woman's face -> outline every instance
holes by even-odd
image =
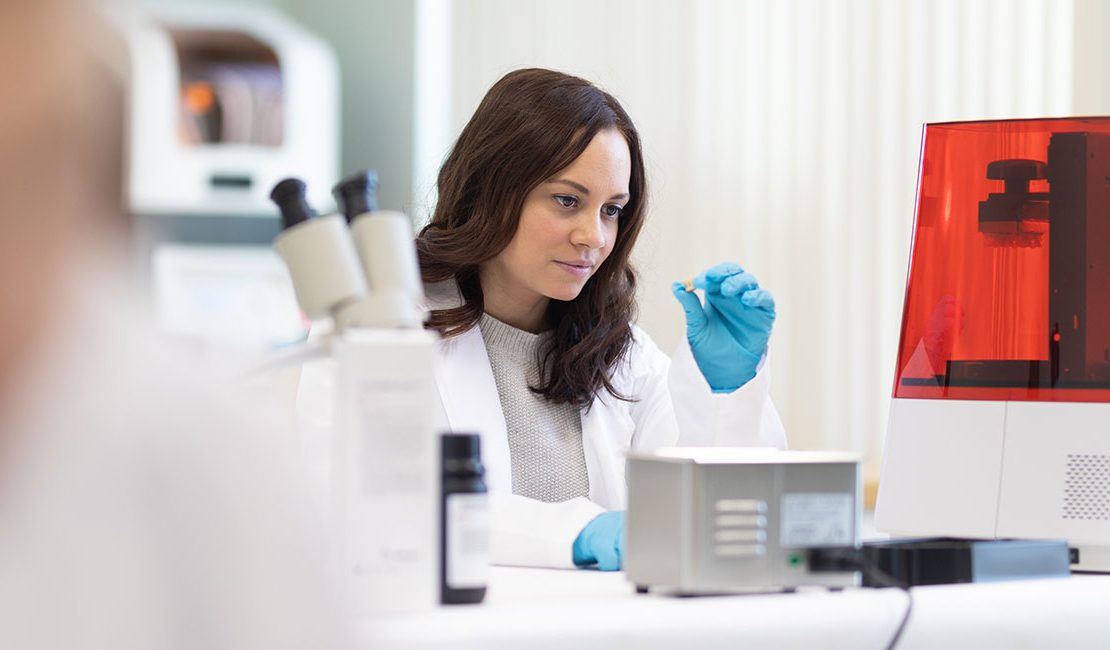
[[[542,316],[549,299],[568,301],[574,299],[611,252],[617,236],[619,217],[629,199],[631,156],[626,140],[617,129],[606,129],[596,134],[582,154],[570,164],[532,190],[526,198],[515,235],[506,248],[481,268],[481,281],[487,310],[494,316],[511,323],[527,314]]]

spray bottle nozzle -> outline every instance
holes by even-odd
[[[277,183],[271,192],[270,198],[278,207],[281,213],[283,231],[284,230],[315,217],[316,213],[308,204],[306,198],[306,186],[304,182],[295,178],[288,178]]]
[[[376,172],[372,170],[363,170],[346,177],[333,188],[333,194],[339,207],[349,223],[359,215],[377,210],[377,194],[378,178]]]

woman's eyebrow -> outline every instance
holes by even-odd
[[[577,182],[565,179],[556,179],[548,182],[555,183],[559,183],[564,184],[573,188],[585,195],[589,195],[589,189],[585,186]]]
[[[585,195],[589,195],[590,193],[589,189],[583,185],[574,181],[567,179],[556,179],[548,182],[552,183],[561,183],[573,188]],[[609,200],[616,200],[627,199],[630,195],[627,193],[622,193],[611,196]]]

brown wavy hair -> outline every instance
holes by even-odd
[[[525,199],[532,190],[578,158],[600,130],[617,129],[628,143],[631,160],[628,201],[620,218],[613,250],[573,301],[550,300],[547,317],[555,326],[551,347],[540,351],[541,385],[529,388],[552,402],[587,408],[603,388],[616,399],[631,400],[617,391],[612,382],[612,372],[631,347],[637,277],[629,256],[641,229],[646,210],[647,189],[640,137],[627,113],[613,96],[583,79],[550,70],[533,68],[514,71],[501,78],[487,93],[445,160],[438,177],[438,201],[431,220],[416,239],[424,282],[457,281],[464,303],[455,308],[432,311],[427,326],[448,338],[466,332],[478,323],[485,309],[478,268],[506,248],[516,232]]]

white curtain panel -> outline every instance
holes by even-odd
[[[416,206],[432,205],[435,168],[487,89],[503,74],[518,67],[550,67],[588,78],[619,97],[642,133],[648,164],[651,210],[636,256],[641,276],[641,323],[665,350],[672,348],[683,334],[682,315],[668,285],[716,262],[733,259],[752,271],[777,298],[778,316],[771,348],[775,398],[794,448],[850,449],[864,452],[869,468],[877,468],[890,396],[912,225],[921,125],[928,121],[1067,115],[1074,109],[1075,30],[1084,3],[1055,0],[732,0],[422,0],[417,42],[419,108]]]

